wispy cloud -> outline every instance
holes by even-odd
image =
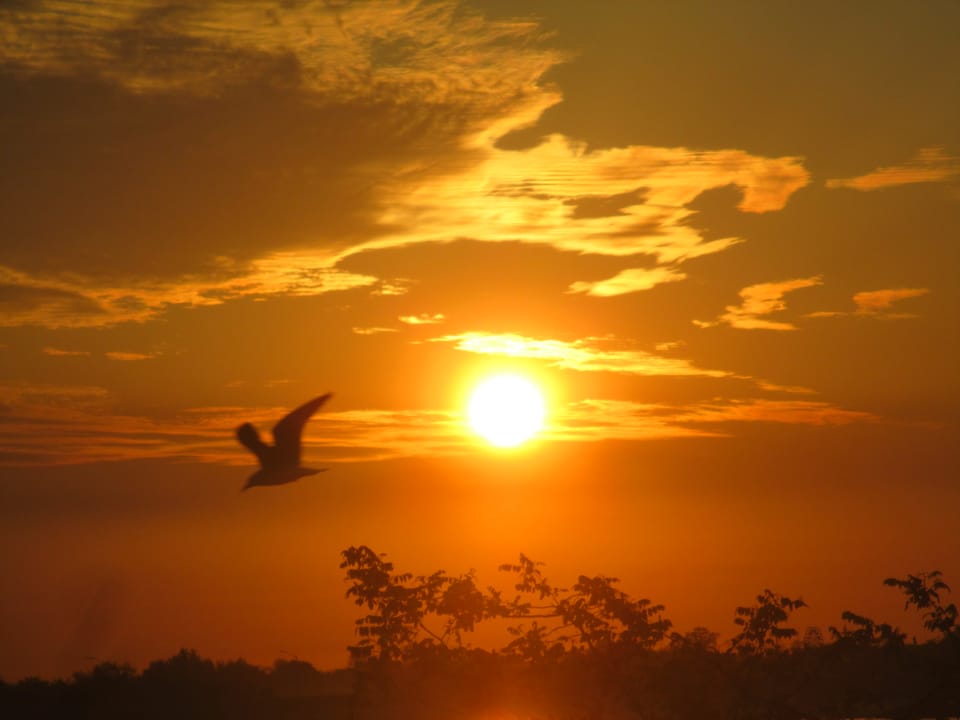
[[[728,433],[675,423],[670,414],[676,410],[668,406],[609,399],[586,399],[571,403],[553,413],[545,430],[545,437],[550,440],[565,442],[596,442],[608,440],[650,440],[675,437],[722,437]]]
[[[17,3],[0,8],[4,31],[0,57],[39,72],[55,74],[79,73],[101,75],[137,92],[188,92],[208,94],[251,82],[295,83],[328,101],[361,96],[382,101],[401,97],[427,104],[500,103],[507,91],[525,87],[538,96],[532,82],[562,57],[560,51],[529,48],[542,32],[534,21],[492,22],[452,1],[426,3],[415,0],[368,0],[361,3],[315,0],[293,3],[276,0],[249,0],[243,3],[219,0],[193,4],[156,0],[140,0],[92,5],[82,0],[53,0],[41,4]]]
[[[468,332],[433,338],[428,342],[451,343],[457,350],[481,354],[546,360],[549,366],[582,372],[607,372],[642,375],[726,377],[732,374],[722,371],[697,368],[685,359],[663,357],[642,351],[610,348],[615,342],[608,339],[598,338],[586,338],[569,341],[550,339],[538,339],[510,333],[498,334],[479,332]]]
[[[856,308],[851,311],[821,311],[810,313],[807,317],[840,317],[847,316],[876,317],[888,319],[907,319],[916,317],[916,314],[890,311],[894,304],[906,299],[923,296],[929,293],[929,289],[923,288],[897,288],[858,292],[852,297]]]
[[[822,284],[820,276],[810,277],[751,285],[741,290],[739,294],[741,301],[740,305],[726,307],[726,311],[714,321],[693,321],[699,327],[710,327],[722,324],[741,329],[761,329],[781,331],[795,330],[796,326],[789,322],[765,319],[767,315],[782,311],[787,307],[783,297],[789,292]]]
[[[52,347],[46,347],[42,349],[43,353],[50,356],[71,357],[78,357],[89,356],[92,354],[88,351],[76,350],[70,350]]]
[[[624,270],[612,277],[597,281],[577,281],[570,285],[568,292],[573,293],[582,293],[593,296],[606,297],[626,294],[651,289],[657,285],[686,279],[686,274],[675,270],[669,267],[658,267],[650,269],[638,268],[632,268]]]
[[[373,295],[384,296],[399,296],[407,294],[415,281],[407,278],[402,279],[384,280],[377,282],[372,292]]]
[[[827,188],[845,188],[863,191],[871,191],[889,187],[919,183],[944,182],[960,178],[960,157],[948,155],[942,147],[932,147],[920,150],[914,158],[901,165],[881,167],[865,175],[849,178],[827,180],[826,184]]]
[[[785,385],[761,379],[756,379],[755,382],[758,388],[770,392],[778,393],[801,394],[807,395],[816,394],[817,391],[803,386],[789,385]]]
[[[747,399],[733,399],[723,402],[702,404],[677,412],[673,417],[674,422],[689,423],[766,422],[812,425],[844,425],[859,422],[877,422],[882,418],[870,412],[842,409],[828,402],[791,400]]]
[[[42,324],[54,327],[70,325],[101,325],[110,314],[97,299],[88,295],[82,287],[71,287],[69,283],[55,281],[48,283],[0,266],[0,326]]]
[[[883,418],[867,412],[847,410],[826,402],[745,398],[719,402],[700,403],[683,406],[660,404],[646,404],[620,400],[592,399],[571,403],[557,411],[547,431],[547,437],[553,440],[587,442],[615,439],[640,440],[670,437],[723,437],[733,434],[733,428],[719,426],[754,423],[769,423],[825,426],[880,422]]]
[[[39,325],[50,327],[94,327],[126,322],[140,322],[151,319],[171,306],[211,306],[244,296],[261,297],[276,295],[309,296],[369,286],[378,282],[376,277],[344,272],[331,267],[329,259],[298,253],[283,252],[273,254],[252,262],[244,275],[225,279],[214,277],[182,278],[165,282],[154,281],[134,282],[123,285],[98,285],[71,277],[60,278],[34,275],[0,266],[0,279],[6,278],[8,282],[0,286],[0,307],[6,311],[0,315],[0,326]]]
[[[407,315],[398,317],[400,322],[411,325],[427,325],[440,324],[446,321],[446,316],[442,313],[437,313],[433,314],[425,313],[421,313],[417,315]]]
[[[369,326],[365,327],[352,327],[352,333],[360,335],[374,335],[388,333],[394,333],[400,331],[396,328],[375,326]]]
[[[123,362],[140,361],[150,359],[156,356],[153,354],[123,351],[108,351],[103,354],[109,359]]]
[[[206,407],[186,410],[171,418],[154,418],[116,413],[116,398],[100,387],[14,384],[0,384],[0,464],[52,465],[142,459],[185,459],[224,464],[249,466],[256,461],[234,439],[234,427],[251,420],[266,432],[290,408],[240,407]],[[442,455],[476,445],[459,413],[448,411],[410,411],[358,410],[324,413],[313,418],[304,434],[305,453],[321,462],[344,462],[414,455]]]
[[[243,422],[252,422],[265,432],[289,409],[276,407],[202,407],[185,410],[173,417],[153,418],[115,413],[115,399],[103,388],[83,386],[25,385],[0,384],[0,465],[56,465],[143,459],[177,459],[249,467],[254,459],[234,441],[234,427]],[[547,426],[538,441],[593,442],[613,439],[646,440],[668,437],[725,436],[734,432],[724,424],[769,423],[832,425],[881,421],[870,413],[848,410],[823,402],[747,398],[686,405],[655,404],[596,398],[550,408]],[[371,409],[325,411],[311,419],[304,432],[304,453],[308,463],[332,463],[380,460],[398,457],[462,455],[476,451],[483,443],[469,431],[463,412],[452,410],[421,410],[399,411]]]

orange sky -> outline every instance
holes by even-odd
[[[617,575],[629,592],[661,602],[681,630],[700,623],[729,634],[734,609],[765,587],[808,600],[800,626],[837,624],[844,608],[909,624],[883,577],[934,569],[960,583],[958,402],[960,398],[960,87],[959,6],[950,2],[675,3],[400,0],[175,4],[151,0],[97,3],[34,0],[0,7],[0,577],[0,677],[67,674],[99,658],[143,663],[186,646],[212,657],[268,662],[286,652],[331,668],[345,663],[355,609],[344,597],[337,553],[349,545],[368,544],[414,572],[477,570],[483,581],[521,551],[542,561],[560,584],[582,572]],[[524,372],[544,386],[549,426],[536,440],[512,452],[494,451],[468,431],[463,412],[471,385],[500,369]],[[235,425],[251,420],[264,431],[289,408],[330,389],[336,396],[306,428],[306,461],[331,470],[293,485],[238,494],[253,460],[232,438]]]

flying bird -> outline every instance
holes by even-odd
[[[271,446],[262,441],[256,428],[250,423],[241,424],[235,431],[238,441],[256,456],[261,466],[254,474],[250,476],[242,490],[256,486],[285,484],[327,470],[301,467],[301,436],[304,425],[315,412],[332,396],[330,392],[303,404],[289,413],[274,426],[273,433],[275,444]]]

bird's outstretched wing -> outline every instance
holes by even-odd
[[[245,423],[236,428],[235,434],[239,442],[253,453],[258,459],[261,465],[265,465],[271,448],[262,441],[256,428],[250,423]]]
[[[278,454],[285,458],[294,458],[297,465],[300,460],[301,434],[304,425],[315,412],[331,397],[332,393],[327,393],[303,404],[289,413],[274,426],[273,433]]]

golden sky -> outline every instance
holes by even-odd
[[[807,624],[837,624],[843,608],[899,619],[899,604],[879,583],[890,574],[936,569],[960,583],[960,432],[960,44],[960,6],[947,0],[779,3],[517,0],[72,1],[23,0],[0,5],[0,572],[0,677],[69,673],[95,657],[140,663],[187,646],[210,656],[267,662],[287,652],[329,668],[345,663],[353,614],[336,566],[341,548],[366,543],[415,572],[478,570],[482,579],[521,551],[543,561],[558,582],[582,572],[619,576],[629,592],[663,602],[675,624],[730,632],[734,608],[767,587],[808,600]],[[293,485],[238,494],[253,460],[233,439],[233,427],[248,420],[265,430],[287,410],[327,390],[336,395],[305,431],[305,458],[331,470]],[[513,451],[495,451],[469,431],[463,416],[471,386],[498,370],[524,373],[543,386],[548,425],[533,441]]]

